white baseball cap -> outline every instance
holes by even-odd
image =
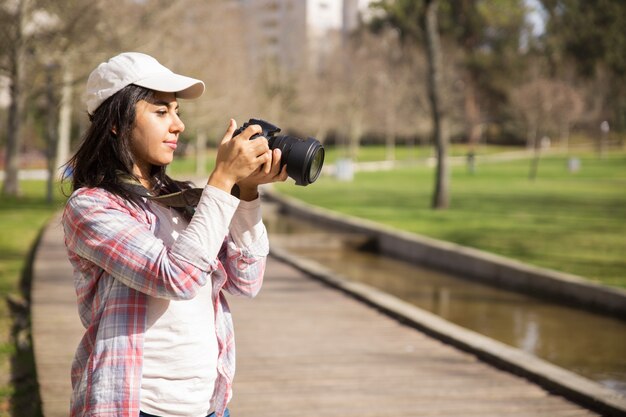
[[[127,52],[118,55],[99,65],[88,77],[85,99],[88,113],[92,114],[104,101],[128,85],[132,84],[161,92],[174,92],[178,98],[189,99],[198,98],[203,94],[205,86],[202,81],[175,73],[159,63],[156,59],[146,54],[134,52]]]

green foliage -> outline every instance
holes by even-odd
[[[623,27],[626,20],[626,2],[622,0],[600,0],[591,2],[583,0],[541,0],[548,15],[546,33],[543,38],[543,46],[548,57],[554,74],[569,76],[572,66],[579,75],[595,82],[599,82],[603,89],[596,89],[594,99],[604,102],[604,111],[599,117],[609,120],[613,130],[622,131],[626,128],[626,59],[626,32]]]
[[[584,0],[542,0],[543,4],[550,16],[547,27],[549,37],[554,38],[554,45],[561,48],[561,52],[574,58],[578,64],[577,68],[583,75],[592,76],[595,72],[599,65],[605,65],[616,75],[624,79],[626,75],[626,33],[624,26],[626,19],[626,3],[622,0],[598,0],[593,2]]]
[[[387,172],[357,173],[353,183],[341,182],[324,176],[314,185],[304,188],[282,183],[278,190],[313,204],[350,215],[365,218],[404,230],[481,249],[533,264],[579,275],[611,285],[626,286],[626,261],[623,255],[626,243],[626,178],[626,153],[621,152],[606,159],[599,159],[589,153],[581,158],[581,172],[570,173],[567,168],[567,158],[563,156],[545,157],[540,166],[538,180],[528,181],[529,159],[503,163],[479,164],[474,175],[461,166],[453,168],[451,207],[446,211],[430,210],[430,197],[434,172],[425,166]]]
[[[405,41],[409,40],[414,41],[422,41],[422,34],[421,23],[423,19],[424,5],[422,0],[381,0],[371,6],[384,12],[371,22],[372,28],[376,31],[387,25],[397,29],[401,38]]]
[[[521,0],[470,0],[466,1],[440,1],[438,17],[442,39],[457,45],[461,53],[458,58],[453,53],[444,57],[449,66],[455,59],[459,59],[461,63],[462,92],[467,103],[471,103],[474,113],[465,115],[468,125],[476,125],[488,118],[504,121],[510,116],[506,113],[506,103],[509,90],[520,78],[525,67],[523,58],[519,51],[520,39],[525,29],[526,8]],[[424,1],[381,1],[375,5],[385,13],[373,22],[373,28],[377,30],[386,25],[396,29],[400,34],[402,40],[416,44],[424,41],[423,26]],[[471,136],[473,132],[469,131],[465,135]]]

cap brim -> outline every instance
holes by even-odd
[[[176,93],[177,97],[185,99],[192,99],[200,97],[203,93],[205,89],[204,83],[200,80],[173,73],[169,74],[161,74],[135,81],[133,84],[153,90],[163,92],[169,92]]]

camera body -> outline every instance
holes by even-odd
[[[285,135],[277,135],[282,130],[273,124],[261,119],[250,119],[233,133],[233,137],[238,135],[246,128],[251,125],[258,125],[262,128],[262,133],[253,135],[250,139],[252,140],[258,137],[265,137],[268,141],[269,146],[272,150],[277,148],[281,150],[281,167],[286,165],[288,175],[295,180],[296,185],[305,186],[314,182],[319,176],[321,172],[324,160],[325,152],[321,143],[314,138],[310,137],[304,139],[293,136]]]

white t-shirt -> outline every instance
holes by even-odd
[[[212,297],[211,281],[209,281],[192,300],[170,300],[148,297],[147,328],[144,339],[144,349],[140,407],[146,413],[162,416],[181,417],[204,417],[214,411],[212,400],[217,370],[218,347],[215,329],[214,301]],[[208,192],[219,199],[233,199],[228,203],[247,205],[246,209],[236,211],[231,224],[231,235],[238,244],[249,244],[266,231],[261,222],[259,202],[242,202],[218,189],[213,189]],[[171,247],[188,223],[178,212],[150,201],[151,208],[159,220],[155,235],[163,241],[167,247]],[[224,236],[211,236],[209,227],[205,229],[209,235],[202,236],[203,240],[220,246]],[[213,222],[231,220],[211,218]],[[208,218],[207,213],[202,213],[202,218]],[[212,213],[218,217],[224,213]]]

